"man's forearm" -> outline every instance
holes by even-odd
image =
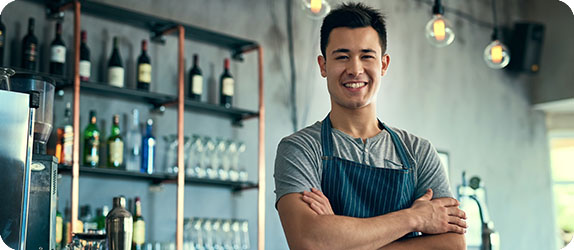
[[[306,249],[310,248],[315,249],[376,249],[389,244],[395,241],[413,230],[412,223],[409,223],[410,217],[407,210],[399,211],[372,218],[355,218],[343,216],[331,215],[324,216],[314,215],[308,218],[309,220],[303,233],[298,237],[291,237],[301,240],[290,247],[296,249]]]
[[[396,241],[381,248],[378,250],[409,250],[413,249],[428,250],[465,250],[466,248],[465,238],[464,234],[450,233],[444,233],[446,234],[429,235],[402,240]]]

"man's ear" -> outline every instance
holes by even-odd
[[[325,78],[327,76],[326,67],[326,59],[321,55],[319,55],[317,59],[320,69],[321,73],[321,76]]]
[[[381,76],[383,76],[385,75],[390,63],[390,55],[386,54],[385,53],[382,57],[382,63]]]

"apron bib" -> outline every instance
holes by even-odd
[[[406,152],[397,134],[385,125],[379,122],[382,126],[391,136],[393,144],[397,151],[404,169],[390,169],[371,166],[333,156],[332,126],[328,115],[322,122],[321,136],[323,153],[322,161],[323,167],[321,188],[324,194],[329,200],[335,214],[339,215],[362,218],[374,217],[403,209],[409,208],[415,200],[415,190],[412,166],[409,163]],[[408,237],[418,236],[418,233],[414,232],[406,235]]]

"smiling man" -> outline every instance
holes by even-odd
[[[331,101],[331,110],[325,119],[284,138],[279,144],[275,164],[276,204],[290,249],[465,249],[466,214],[458,208],[459,202],[453,198],[446,175],[435,150],[429,141],[383,123],[376,117],[376,98],[381,82],[389,66],[390,58],[386,51],[386,31],[384,19],[379,12],[362,4],[344,4],[331,12],[324,20],[321,29],[321,52],[318,61],[322,76],[326,78]]]

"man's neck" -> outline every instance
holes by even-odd
[[[381,130],[379,127],[376,112],[375,103],[371,103],[369,106],[358,109],[348,109],[332,105],[330,116],[333,128],[335,128],[355,138],[360,138],[364,140],[373,137],[378,134]]]

